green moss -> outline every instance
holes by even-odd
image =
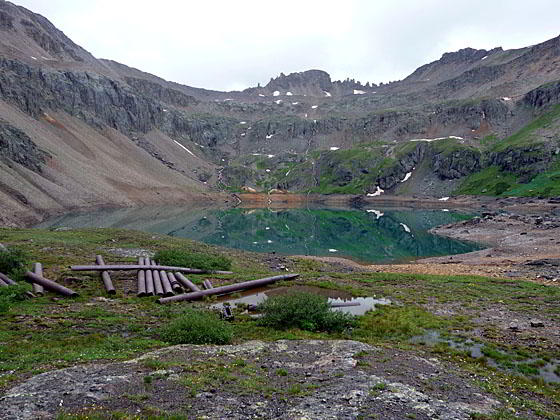
[[[178,249],[159,250],[155,255],[155,260],[161,265],[184,267],[193,268],[211,271],[214,270],[230,270],[231,266],[231,260],[225,256],[202,253],[195,253]]]
[[[550,127],[559,123],[560,119],[560,104],[553,107],[542,115],[536,118],[530,123],[525,126],[516,133],[500,142],[496,143],[491,149],[492,152],[502,152],[508,149],[514,148],[518,148],[526,146],[532,146],[545,141],[544,139],[539,136],[538,131]]]
[[[453,193],[453,195],[500,195],[517,185],[517,178],[515,175],[503,172],[496,166],[491,166],[482,170],[467,177]]]

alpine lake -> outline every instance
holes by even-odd
[[[316,207],[279,209],[267,208],[232,208],[228,209],[176,207],[155,207],[107,209],[84,213],[70,213],[48,220],[34,227],[47,229],[102,228],[121,228],[186,238],[210,244],[256,252],[273,253],[281,255],[297,255],[343,257],[362,263],[381,264],[405,262],[426,257],[458,254],[483,249],[479,244],[463,242],[435,235],[429,232],[431,228],[471,218],[474,214],[443,210],[430,210],[387,208],[324,208]]]

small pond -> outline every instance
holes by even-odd
[[[431,234],[427,231],[434,227],[470,218],[473,215],[439,210],[415,210],[374,208],[358,209],[303,208],[289,209],[197,209],[181,207],[145,207],[147,208],[102,210],[88,213],[72,213],[43,222],[35,227],[53,229],[97,227],[131,229],[192,239],[211,244],[252,251],[293,255],[336,256],[350,258],[359,262],[380,263],[404,262],[423,257],[450,255],[481,249],[479,245],[450,239]]]
[[[295,285],[297,286],[254,289],[241,293],[240,297],[223,296],[218,298],[218,303],[213,304],[211,307],[217,309],[221,309],[226,301],[232,306],[258,305],[263,302],[269,297],[287,294],[297,292],[304,292],[327,297],[329,303],[333,306],[333,310],[339,311],[355,315],[363,315],[370,310],[375,310],[376,305],[387,305],[392,302],[386,298],[364,297],[353,297],[349,293],[342,291],[309,286]],[[348,304],[353,306],[336,306]]]

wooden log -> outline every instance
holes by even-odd
[[[108,294],[115,294],[116,292],[115,288],[114,287],[109,274],[108,271],[102,271],[101,274],[102,280],[104,284],[105,289]],[[96,263],[103,266],[106,264],[105,263],[101,255],[97,255],[96,258]]]
[[[172,296],[175,294],[171,286],[171,284],[168,278],[167,272],[163,270],[161,270],[159,274],[160,274],[161,281],[163,289],[165,296]]]
[[[36,283],[32,283],[33,291],[34,294],[40,296],[44,295],[44,287]],[[39,275],[37,276],[43,277],[43,267],[41,263],[38,262],[34,264],[33,269],[34,274]]]
[[[147,270],[145,271],[146,283],[146,295],[151,296],[155,294],[153,277],[152,272],[151,270]],[[144,263],[144,267],[149,265],[149,258],[145,258]]]
[[[130,264],[132,265],[106,265],[102,266],[96,265],[75,265],[69,267],[73,271],[135,271],[143,268],[143,266]],[[158,265],[152,267],[153,270],[161,270],[185,273],[190,274],[234,274],[230,271],[210,271],[190,268],[169,266],[156,266]]]
[[[174,274],[169,272],[167,275],[170,282],[172,288],[175,293],[179,293],[183,292],[183,288],[176,278],[175,278]]]
[[[189,280],[189,279],[180,273],[175,273],[175,275],[177,279],[185,288],[185,289],[189,289],[193,292],[201,291],[200,290],[200,288]]]
[[[144,270],[138,270],[137,279],[137,296],[140,297],[146,296],[146,274]],[[144,264],[144,260],[143,256],[138,258],[138,262],[139,266]]]
[[[53,281],[52,281],[28,271],[25,274],[25,280],[31,283],[35,283],[39,284],[44,287],[44,289],[57,293],[61,294],[68,297],[74,297],[78,296],[78,293],[59,284]]]
[[[0,279],[5,283],[8,285],[15,285],[16,283],[16,282],[4,274],[2,273],[0,273]]]
[[[283,280],[290,280],[299,276],[299,274],[289,274],[287,275],[283,275],[259,279],[225,286],[217,287],[211,289],[198,291],[169,297],[161,298],[157,300],[159,304],[182,301],[189,301],[199,299],[206,296],[231,293],[234,292],[262,286]]]
[[[212,282],[211,284],[210,280],[206,279],[203,282],[203,284],[206,290],[207,289],[212,289],[213,287]]]
[[[160,276],[159,271],[160,270],[153,270],[152,272],[154,284],[154,288],[155,292],[158,296],[164,296],[165,294]],[[156,264],[154,260],[150,260],[150,265],[152,266],[156,266]]]

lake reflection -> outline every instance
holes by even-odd
[[[428,230],[433,227],[466,219],[468,215],[438,210],[332,209],[212,209],[158,208],[103,210],[89,213],[69,214],[43,223],[35,227],[46,228],[58,228],[105,227],[131,229],[182,237],[222,246],[260,252],[273,252],[289,255],[341,256],[364,262],[383,263],[409,260],[422,257],[457,254],[480,249],[476,244],[462,242],[430,234]]]

